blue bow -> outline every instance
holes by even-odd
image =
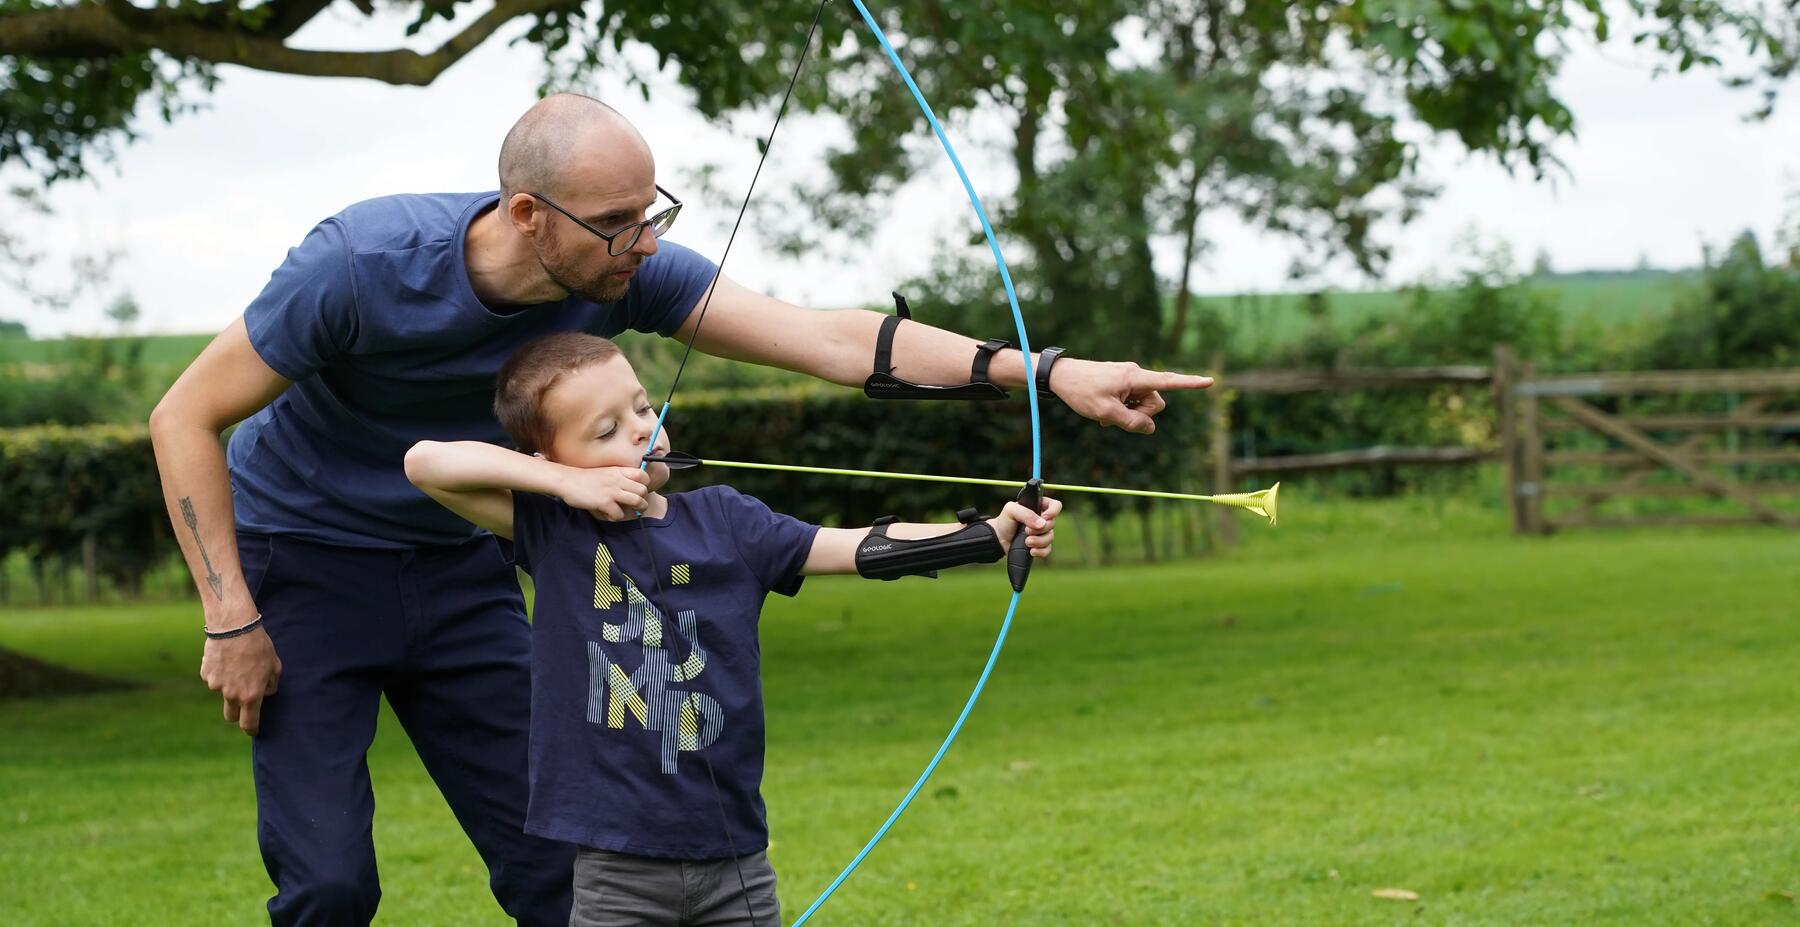
[[[862,0],[851,0],[910,91],[954,167],[985,234],[1006,293],[1024,359],[1032,439],[1031,479],[1041,478],[1041,433],[1038,398],[1032,385],[1035,373],[1029,339],[1010,273],[994,231],[980,199],[947,134],[901,59]],[[805,924],[882,840],[924,786],[950,748],[979,699],[996,664],[1017,611],[1022,592],[1014,591],[989,656],[966,702],[942,743],[900,802],[864,846],[794,922],[792,927]]]

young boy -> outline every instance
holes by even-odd
[[[760,783],[765,752],[757,628],[761,605],[769,590],[793,596],[806,575],[847,573],[884,577],[999,558],[1021,528],[1034,557],[1048,556],[1060,503],[1046,498],[1042,515],[1010,502],[999,517],[956,525],[888,524],[872,530],[821,528],[778,513],[724,485],[662,496],[669,470],[660,462],[638,471],[657,418],[628,361],[612,342],[593,335],[566,332],[529,343],[505,363],[497,379],[496,414],[519,451],[478,442],[420,442],[405,457],[406,474],[415,485],[464,518],[514,542],[516,561],[536,582],[527,832],[578,845],[572,924],[780,924]],[[667,453],[666,426],[651,453]]]

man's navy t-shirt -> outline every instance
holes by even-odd
[[[498,193],[389,196],[356,204],[314,227],[243,314],[251,344],[266,363],[294,385],[238,428],[227,449],[237,526],[249,532],[297,535],[336,545],[392,548],[463,543],[481,532],[410,485],[403,472],[404,453],[419,440],[472,440],[506,443],[492,410],[496,374],[504,360],[525,343],[549,333],[575,330],[611,337],[627,329],[671,335],[696,305],[716,270],[712,261],[667,240],[640,267],[623,300],[600,305],[575,297],[510,313],[494,312],[477,298],[469,281],[463,249],[470,222],[498,202]]]
[[[514,547],[517,561],[535,580],[527,832],[592,848],[663,858],[703,860],[757,852],[767,846],[766,812],[760,793],[765,735],[760,677],[759,615],[768,591],[795,594],[818,527],[772,511],[761,502],[723,485],[670,495],[664,518],[609,523],[546,496],[514,492]]]

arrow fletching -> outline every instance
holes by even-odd
[[[695,456],[682,452],[672,450],[662,455],[648,455],[643,458],[645,463],[664,463],[670,471],[693,469],[701,466],[706,462]]]

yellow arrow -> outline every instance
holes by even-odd
[[[676,467],[699,465],[729,468],[904,480],[956,483],[1014,488],[1021,484],[1017,481],[899,472],[817,467],[693,458],[687,455],[647,456],[646,462],[662,462]],[[1073,492],[1131,496],[1205,502],[1244,509],[1267,518],[1271,526],[1276,525],[1279,482],[1269,488],[1252,492],[1209,495],[1067,484],[1044,483],[1042,488],[1047,491]]]

